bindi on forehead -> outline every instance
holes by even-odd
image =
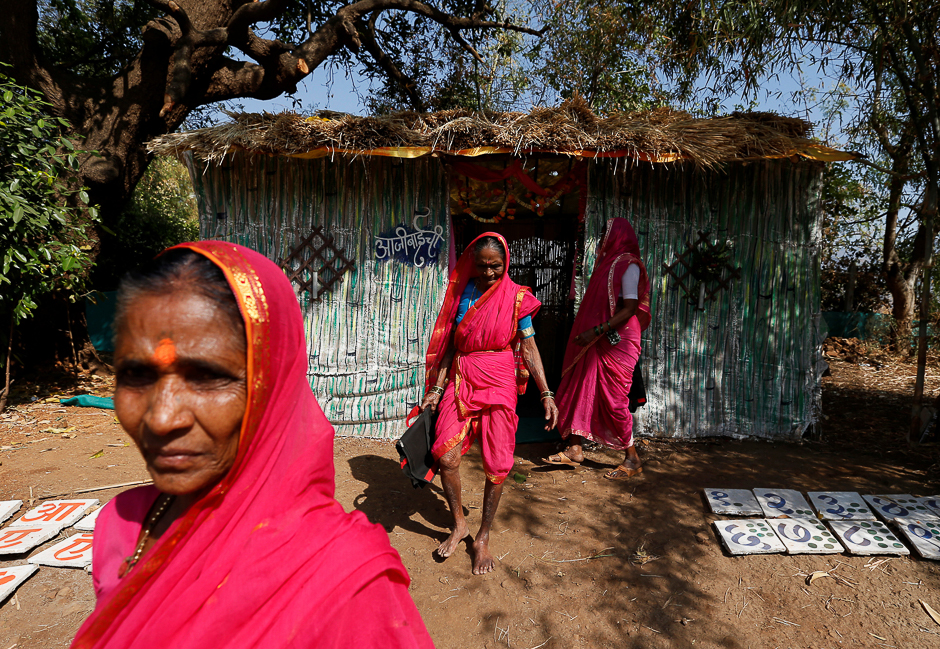
[[[172,339],[168,338],[163,338],[159,343],[153,354],[153,358],[157,365],[161,367],[166,367],[171,365],[177,361],[177,355],[176,346]]]

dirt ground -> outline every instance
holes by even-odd
[[[402,477],[393,443],[338,438],[335,449],[337,498],[348,510],[358,509],[386,529],[412,577],[411,593],[438,648],[641,647],[809,648],[860,647],[940,647],[940,626],[925,613],[919,599],[940,610],[940,564],[915,558],[780,555],[731,557],[721,549],[701,494],[705,487],[740,488],[777,487],[927,495],[940,493],[936,446],[909,449],[904,441],[915,366],[872,355],[841,360],[837,350],[832,375],[824,379],[824,414],[820,440],[789,444],[719,439],[697,442],[642,440],[639,446],[647,470],[638,478],[611,484],[602,472],[616,463],[616,454],[594,450],[580,469],[543,467],[538,459],[554,450],[550,444],[519,445],[515,470],[524,481],[508,480],[491,544],[500,561],[492,574],[473,577],[468,551],[459,551],[445,562],[436,561],[431,552],[446,535],[449,516],[439,485],[417,492]],[[42,403],[43,397],[68,389],[108,395],[111,382],[87,377],[69,386],[27,386],[20,394],[21,403],[0,416],[0,499],[38,499],[78,489],[147,479],[143,463],[110,411]],[[27,649],[66,646],[95,603],[89,575],[80,570],[42,568],[0,607],[0,649]],[[464,497],[471,525],[479,525],[483,478],[478,451],[472,450],[463,465]],[[806,584],[806,575],[817,570],[831,571],[834,576]],[[940,387],[940,366],[930,367],[927,386]],[[104,503],[118,492],[113,489],[92,493]],[[15,557],[0,566],[24,563],[27,557]]]

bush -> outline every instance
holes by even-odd
[[[79,159],[81,153],[67,135],[70,126],[66,120],[50,116],[48,103],[35,91],[16,84],[0,71],[0,339],[4,344],[0,362],[6,367],[4,386],[0,392],[0,409],[4,408],[9,390],[12,339],[15,327],[33,315],[41,298],[54,292],[66,292],[72,300],[83,289],[92,260],[87,252],[93,248],[88,233],[97,216],[95,208],[87,206],[89,196],[78,181]]]
[[[112,235],[106,233],[102,237],[102,249],[93,278],[93,285],[99,290],[113,290],[126,272],[139,268],[169,246],[198,239],[198,226],[197,205],[188,171],[175,159],[161,156],[153,160],[136,188],[132,198],[114,226]]]

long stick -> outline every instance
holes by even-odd
[[[0,397],[0,411],[4,410],[7,404],[10,390],[10,383],[12,351],[12,343],[15,319],[15,312],[11,316],[9,334],[7,355],[6,355],[5,378],[5,386]]]
[[[148,479],[149,480],[143,480],[117,484],[108,485],[65,492],[42,497],[43,500],[53,499],[74,494],[82,494],[105,490],[125,487],[143,485],[152,483],[152,480]]]
[[[67,327],[68,335],[73,356],[73,361],[76,371],[80,369],[79,363],[72,333],[72,328],[69,305],[68,301],[65,302],[67,319]]]

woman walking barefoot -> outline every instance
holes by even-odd
[[[503,482],[512,467],[518,416],[515,411],[518,394],[524,392],[530,371],[540,391],[548,430],[555,428],[557,413],[553,395],[548,388],[531,321],[540,304],[528,288],[517,285],[506,274],[509,265],[508,250],[505,238],[491,231],[475,239],[462,255],[450,278],[444,302],[434,328],[427,355],[427,390],[420,409],[430,407],[439,411],[432,454],[439,463],[443,489],[454,519],[452,532],[436,551],[443,558],[449,557],[469,533],[461,502],[460,460],[478,438],[486,477],[481,527],[473,543],[473,574],[486,574],[496,567],[488,546],[490,531],[500,499]],[[513,350],[518,340],[520,359],[515,358]]]

